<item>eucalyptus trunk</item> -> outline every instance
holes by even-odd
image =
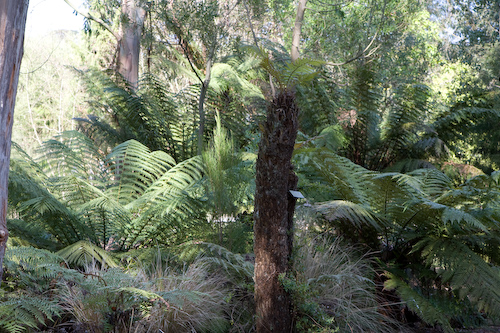
[[[132,87],[137,88],[139,72],[140,45],[143,25],[146,13],[144,9],[136,5],[135,0],[123,0],[122,5],[122,14],[125,19],[121,26],[121,30],[118,36],[118,59],[117,70],[129,83]]]
[[[25,27],[29,0],[16,0],[14,1],[0,1],[0,283],[1,283],[3,272],[3,260],[9,233],[6,225],[8,190],[8,181],[10,158],[12,128],[14,116],[14,109],[18,83],[19,73],[23,52]]]
[[[284,289],[280,280],[280,276],[289,272],[291,252],[293,243],[293,217],[296,199],[288,191],[296,189],[298,179],[293,170],[291,160],[298,128],[298,110],[293,90],[281,90],[268,105],[266,122],[263,129],[256,166],[256,186],[254,216],[255,221],[254,232],[255,241],[254,245],[255,257],[255,294],[257,321],[257,332],[292,332],[292,302],[290,294]]]

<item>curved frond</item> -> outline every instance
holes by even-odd
[[[479,309],[496,316],[500,315],[500,288],[499,269],[490,265],[482,258],[462,242],[455,239],[433,238],[429,237],[416,244],[415,249],[421,248],[422,255],[426,260],[442,277],[445,282],[450,282],[451,287],[457,294],[461,298],[467,298],[477,305]]]
[[[340,200],[325,202],[314,205],[315,209],[319,212],[329,221],[337,221],[335,220],[349,221],[355,228],[361,228],[365,225],[372,225],[376,230],[381,231],[383,223],[381,219],[375,215],[372,211],[361,205],[352,202]]]
[[[144,145],[134,140],[129,140],[114,148],[112,152],[107,157],[106,161],[110,166],[109,170],[113,176],[112,185],[106,192],[115,197],[118,202],[128,202],[141,196],[147,188],[163,174],[167,170],[175,164],[175,160],[166,153],[158,151],[152,152]]]
[[[70,263],[75,264],[79,266],[84,266],[90,264],[94,261],[98,261],[101,265],[111,267],[118,267],[114,259],[108,252],[101,248],[87,241],[82,240],[68,246],[62,249],[57,252],[58,255],[64,258]]]
[[[62,313],[62,309],[56,300],[49,300],[44,298],[36,297],[30,295],[28,296],[12,297],[4,301],[0,302],[0,328],[4,328],[7,332],[18,333],[25,332],[27,328],[36,330],[41,325],[45,325],[48,320],[53,320],[53,317],[58,316]]]

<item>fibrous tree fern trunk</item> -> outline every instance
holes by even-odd
[[[298,115],[299,111],[296,101],[294,84],[292,87],[282,87],[276,95],[273,88],[272,101],[268,104],[266,122],[263,128],[256,167],[256,189],[254,205],[254,241],[255,263],[254,277],[255,281],[256,329],[257,333],[268,332],[292,332],[293,328],[292,303],[291,295],[284,288],[280,280],[280,276],[284,276],[290,271],[293,242],[293,217],[296,199],[289,191],[296,189],[298,178],[294,172],[291,161],[298,130]],[[299,44],[303,19],[307,0],[300,0],[293,31],[291,59],[292,63],[296,63],[299,57]]]
[[[8,188],[8,179],[11,145],[11,138],[14,115],[13,116],[17,89],[20,65],[23,53],[24,36],[28,4],[28,0],[19,0],[17,1],[4,1],[0,2],[0,281],[1,283],[3,272],[3,261],[8,235],[6,223]]]
[[[284,90],[279,92],[268,106],[266,122],[263,129],[256,168],[256,187],[254,216],[255,222],[254,233],[255,241],[254,246],[256,259],[255,264],[255,288],[257,323],[257,332],[290,332],[292,328],[291,297],[284,289],[279,280],[279,275],[288,273],[293,237],[293,216],[296,199],[290,194],[289,190],[296,189],[297,177],[292,169],[291,159],[298,128],[298,108],[296,104],[294,91]]]

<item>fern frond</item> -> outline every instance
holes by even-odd
[[[151,153],[148,148],[142,144],[134,140],[129,140],[113,149],[113,150],[107,157],[107,163],[111,166],[110,171],[114,176],[115,183],[107,190],[111,195],[115,196],[117,201],[122,202],[127,202],[140,196],[146,189],[151,184],[163,174],[166,170],[175,165],[175,161],[167,153],[156,151]]]
[[[313,207],[319,212],[329,221],[333,221],[337,220],[348,221],[356,228],[361,229],[365,225],[372,225],[376,230],[381,231],[383,228],[383,222],[379,217],[367,208],[349,201],[339,200],[326,202],[317,204]]]
[[[62,311],[61,307],[56,301],[52,301],[31,295],[29,296],[12,297],[0,303],[0,327],[2,327],[8,332],[24,332],[27,328],[36,329],[40,326],[45,325],[48,320],[52,320],[54,316],[59,316]]]
[[[448,314],[442,311],[441,307],[435,305],[419,292],[413,289],[407,284],[391,273],[385,273],[388,279],[384,284],[384,288],[388,290],[395,290],[398,294],[405,302],[410,310],[419,315],[419,317],[427,323],[432,325],[439,324],[445,331],[450,333],[454,331],[449,322],[450,319]]]
[[[254,267],[253,263],[242,255],[234,253],[219,245],[211,243],[201,242],[188,242],[181,245],[181,252],[178,256],[184,260],[191,260],[195,258],[197,262],[204,265],[208,265],[212,270],[217,271],[222,268],[228,275],[228,276],[237,281],[250,281],[253,277],[254,271]]]
[[[495,316],[500,316],[500,288],[499,269],[490,265],[479,255],[473,251],[465,244],[457,239],[435,238],[427,237],[415,245],[415,251],[420,250],[427,263],[433,267],[437,273],[441,275],[444,282],[449,282],[451,287],[461,299],[467,298],[480,309]]]
[[[76,172],[86,176],[87,180],[100,174],[100,163],[103,159],[103,155],[96,146],[93,141],[83,134],[76,131],[68,131],[62,133],[54,139],[46,141],[38,150],[40,154],[38,162],[45,165],[48,173],[60,175],[70,175]]]
[[[57,239],[64,244],[70,244],[76,241],[84,235],[88,235],[88,229],[81,223],[76,213],[66,206],[47,190],[44,183],[39,182],[28,175],[14,171],[9,176],[9,190],[10,194],[9,199],[11,204],[21,213],[24,220],[29,223],[36,223],[52,234]]]
[[[58,251],[57,254],[62,257],[66,259],[69,263],[73,263],[79,266],[84,266],[91,263],[95,261],[99,262],[101,265],[111,267],[119,267],[115,262],[115,260],[108,252],[101,248],[87,241],[82,240],[68,246]]]

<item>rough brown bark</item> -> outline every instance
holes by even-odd
[[[119,36],[118,47],[118,64],[117,69],[120,74],[130,83],[132,87],[137,88],[139,68],[140,46],[143,25],[146,13],[144,9],[136,6],[135,0],[123,0],[122,5],[122,16],[127,19],[122,24],[121,32]]]
[[[19,73],[23,52],[24,36],[27,12],[29,0],[16,0],[14,1],[0,1],[0,283],[3,275],[3,260],[6,248],[6,244],[8,239],[8,232],[6,223],[8,190],[8,179],[10,159],[12,126],[13,124],[14,108],[17,90]]]
[[[289,190],[296,189],[297,178],[292,169],[291,159],[298,128],[298,108],[295,102],[295,94],[289,90],[285,90],[278,93],[268,107],[267,114],[267,119],[263,129],[256,168],[256,186],[254,216],[255,223],[254,227],[255,275],[255,293],[257,324],[257,332],[292,332],[292,308],[291,297],[284,289],[279,280],[280,275],[289,271],[291,253],[293,241],[293,216],[296,199],[290,195]]]

